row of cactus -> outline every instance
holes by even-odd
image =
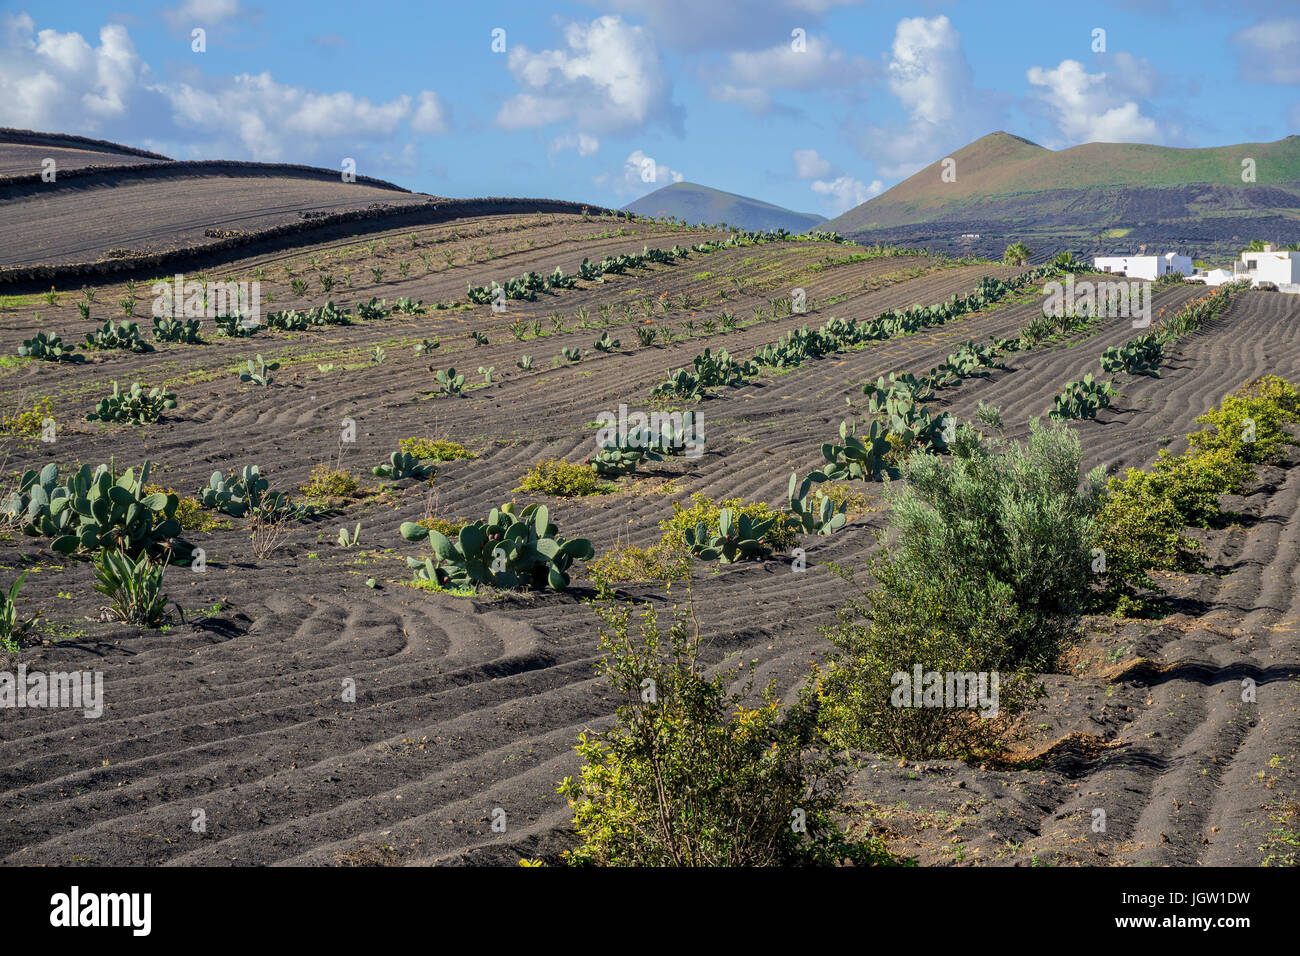
[[[1118,393],[1110,381],[1096,381],[1090,372],[1080,381],[1066,383],[1062,393],[1055,398],[1054,407],[1049,413],[1050,418],[1061,420],[1077,420],[1094,418],[1101,409],[1109,406],[1112,398]]]
[[[1122,372],[1137,375],[1160,376],[1159,367],[1162,361],[1165,338],[1159,332],[1151,332],[1133,339],[1121,346],[1106,348],[1100,359],[1100,364],[1103,371],[1112,375]]]
[[[709,382],[705,377],[685,369],[674,372],[653,391],[653,397],[700,398],[712,384],[740,385],[763,367],[795,367],[807,360],[857,347],[869,342],[912,333],[923,328],[944,323],[967,313],[983,309],[1053,273],[1055,268],[1049,265],[1029,271],[1011,280],[1001,280],[990,277],[983,277],[971,294],[931,306],[916,306],[903,310],[890,310],[875,319],[860,322],[832,317],[819,329],[811,330],[806,326],[789,332],[776,342],[759,348],[751,361],[738,366],[743,372],[720,383]],[[975,345],[972,341],[950,359],[964,365],[973,361],[976,367],[985,367],[996,360],[996,353],[1015,347],[1009,342],[997,342],[990,345]]]
[[[364,320],[372,320],[385,318],[389,313],[386,300],[382,300],[372,296],[369,301],[356,303],[355,313],[358,318]]]
[[[215,317],[214,322],[218,335],[229,338],[250,338],[258,332],[261,326],[256,323],[247,322],[240,314],[226,314]]]
[[[139,382],[133,383],[128,391],[123,392],[114,380],[112,393],[99,401],[95,409],[86,416],[87,420],[116,423],[148,424],[159,421],[163,412],[177,407],[176,395],[158,386],[146,391],[145,386]]]
[[[759,372],[755,362],[737,362],[724,348],[715,353],[706,347],[704,352],[694,357],[692,370],[682,369],[671,373],[666,381],[657,386],[652,394],[657,397],[697,398],[703,396],[705,389],[716,386],[739,386]]]
[[[595,552],[587,539],[567,540],[559,535],[544,505],[530,505],[517,515],[511,502],[493,510],[486,520],[464,525],[454,540],[410,521],[401,525],[400,532],[404,539],[415,542],[429,540],[433,554],[423,559],[407,558],[408,564],[415,572],[415,579],[448,587],[475,587],[484,585],[507,589],[522,587],[563,590],[570,584],[569,570],[575,560],[590,560]]]
[[[688,249],[675,245],[670,249],[644,247],[641,254],[623,254],[608,256],[596,264],[584,257],[576,275],[566,275],[558,268],[548,277],[532,271],[501,283],[494,281],[488,286],[467,284],[467,301],[474,304],[490,304],[502,297],[508,299],[535,300],[537,292],[575,288],[578,279],[598,282],[605,274],[618,275],[651,263],[667,263],[688,257],[690,252],[707,253],[720,249],[800,238],[777,232],[737,232],[726,240],[701,242]],[[815,241],[844,242],[837,234],[820,232]]]
[[[402,297],[395,300],[393,307],[394,311],[406,315],[414,315],[423,314],[427,311],[423,304],[422,300],[414,300],[409,297]]]
[[[145,493],[151,464],[147,460],[137,472],[133,467],[118,475],[114,465],[84,466],[61,483],[57,464],[46,465],[40,472],[28,471],[21,477],[17,491],[5,502],[4,515],[26,535],[52,539],[51,548],[60,554],[88,553],[111,547],[134,557],[143,554],[183,563],[189,562],[193,547],[180,538],[181,526],[175,515],[180,502],[177,495],[163,492]]]
[[[984,370],[998,367],[1000,349],[997,344],[977,344],[972,340],[965,343],[954,353],[950,354],[942,364],[931,370],[928,379],[934,388],[950,387],[968,377],[987,374]]]
[[[266,318],[266,325],[270,328],[292,331],[302,331],[312,327],[352,325],[352,317],[350,312],[337,306],[331,299],[324,305],[303,310],[288,310],[269,312]],[[358,311],[364,307],[369,311],[369,306],[358,302]],[[368,317],[383,317],[384,313],[381,308],[380,314]]]
[[[25,340],[17,351],[20,356],[44,361],[77,363],[85,361],[84,356],[74,352],[71,347],[65,346],[61,339],[58,335],[48,335],[44,332],[38,332],[33,338]]]
[[[207,485],[198,490],[197,497],[203,507],[237,517],[259,512],[268,517],[281,518],[301,518],[310,516],[315,512],[311,506],[293,504],[286,492],[271,492],[269,481],[261,473],[258,465],[248,465],[238,473],[213,472]]]
[[[138,324],[133,321],[124,321],[119,324],[109,320],[100,327],[86,334],[85,343],[87,347],[100,350],[126,350],[141,353],[154,351],[153,347],[142,339]]]
[[[162,342],[189,344],[204,344],[200,332],[201,321],[197,319],[182,320],[163,317],[155,317],[153,321],[155,340]]]

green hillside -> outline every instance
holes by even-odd
[[[1205,184],[1225,187],[1214,193],[1228,203],[1222,210],[1261,208],[1249,195],[1251,188],[1272,186],[1291,191],[1300,183],[1300,136],[1291,136],[1273,143],[1253,143],[1198,149],[1186,149],[1126,143],[1090,143],[1055,152],[1004,132],[994,132],[950,155],[955,162],[956,181],[943,182],[943,158],[873,199],[830,221],[826,227],[844,232],[945,220],[998,219],[1001,206],[1016,206],[1018,216],[1026,215],[1026,205],[1041,200],[1054,210],[1064,210],[1079,198],[1076,191],[1115,187],[1158,188]],[[1255,184],[1242,182],[1242,160],[1255,160]],[[1275,209],[1275,201],[1263,205]]]
[[[622,208],[638,215],[658,217],[674,217],[693,224],[702,222],[709,224],[723,222],[749,230],[783,228],[799,234],[824,222],[824,217],[809,213],[801,213],[755,199],[692,183],[680,182],[663,187]]]

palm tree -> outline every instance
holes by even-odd
[[[1007,247],[1004,253],[1004,263],[1008,265],[1021,266],[1025,265],[1032,254],[1028,247],[1023,242],[1017,241]]]

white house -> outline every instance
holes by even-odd
[[[1193,277],[1195,280],[1202,281],[1208,286],[1216,287],[1234,280],[1234,273],[1230,270],[1221,268],[1202,272],[1195,273]]]
[[[1190,257],[1171,252],[1164,255],[1104,256],[1094,258],[1094,266],[1098,271],[1123,275],[1133,278],[1154,280],[1160,276],[1171,273],[1178,273],[1184,276],[1190,276],[1193,271],[1192,261]]]
[[[1286,292],[1300,292],[1300,252],[1273,251],[1269,245],[1265,245],[1264,250],[1243,252],[1240,262],[1234,264],[1234,277],[1238,279],[1250,278],[1253,287],[1257,287],[1262,283],[1269,283]]]

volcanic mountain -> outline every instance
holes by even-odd
[[[1212,256],[1233,252],[1250,239],[1260,238],[1283,244],[1300,240],[1300,135],[1273,142],[1191,149],[1124,143],[1090,143],[1056,151],[1004,132],[994,132],[933,163],[887,191],[826,223],[826,227],[857,238],[996,253],[1011,240],[1022,239],[1040,256],[1067,247],[1077,252],[1131,251],[1142,245]]]
[[[797,212],[759,200],[688,182],[678,182],[661,188],[622,208],[639,215],[662,218],[674,217],[692,224],[703,222],[709,224],[722,222],[748,230],[773,230],[781,228],[797,233],[816,227],[825,220],[817,214]]]

